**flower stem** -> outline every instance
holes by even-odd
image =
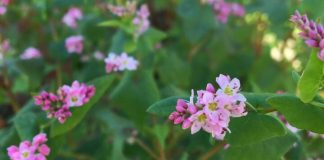
[[[153,158],[157,160],[160,158],[147,146],[144,142],[137,138],[136,137],[135,142],[145,151]]]

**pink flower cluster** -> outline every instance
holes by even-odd
[[[83,36],[79,35],[74,36],[68,37],[65,41],[65,46],[69,54],[70,53],[74,53],[81,54],[83,50]]]
[[[25,60],[29,59],[38,58],[42,57],[41,52],[37,49],[33,47],[30,47],[26,49],[20,56],[21,59]]]
[[[47,138],[46,134],[42,133],[40,133],[34,137],[32,142],[31,142],[27,140],[21,142],[19,146],[14,146],[14,145],[7,148],[8,154],[11,160],[46,160],[46,156],[48,156],[50,152],[50,148],[45,144],[47,142]]]
[[[11,0],[0,0],[0,15],[4,15],[7,11],[7,6],[9,5],[10,1]]]
[[[107,7],[109,11],[115,15],[120,17],[125,16],[133,15],[135,13],[136,9],[136,1],[127,1],[125,6],[115,6],[110,4],[109,3]]]
[[[108,73],[120,71],[129,70],[136,70],[139,64],[137,60],[132,57],[128,56],[127,53],[122,53],[121,55],[117,55],[114,53],[110,53],[106,59],[105,58],[106,68],[106,72]]]
[[[229,16],[232,15],[240,17],[243,17],[245,14],[245,10],[243,6],[237,3],[234,3],[226,2],[223,0],[207,0],[207,3],[211,5],[212,6],[214,11],[216,15],[216,18],[222,23],[227,23],[228,19]]]
[[[316,24],[313,20],[309,20],[306,14],[305,15],[301,15],[297,10],[294,15],[293,14],[290,20],[297,25],[297,27],[301,30],[300,35],[305,41],[306,44],[310,47],[315,48],[319,48],[320,50],[318,53],[318,58],[323,61],[324,61],[324,29],[322,25],[320,24]]]
[[[148,18],[150,15],[150,13],[147,5],[143,4],[145,5],[142,5],[138,11],[136,12],[136,16],[133,20],[133,24],[136,26],[136,30],[135,35],[138,36],[142,34],[147,30],[148,30],[150,26],[150,22]]]
[[[59,88],[56,94],[44,91],[40,93],[41,94],[34,97],[35,103],[37,105],[39,105],[43,108],[41,109],[47,112],[47,117],[49,118],[53,118],[55,117],[60,123],[64,123],[66,119],[72,116],[72,114],[70,110],[71,107],[79,107],[83,105],[89,101],[91,97],[95,94],[95,90],[94,86],[88,86],[85,84],[77,82],[79,81],[74,81],[71,86],[65,85]]]
[[[192,92],[189,103],[182,99],[178,99],[176,107],[176,111],[172,112],[169,116],[169,120],[173,121],[174,124],[182,124],[182,128],[186,129],[191,127],[191,133],[193,134],[197,132],[202,129],[212,135],[216,139],[222,140],[224,137],[227,131],[229,131],[228,126],[230,121],[230,117],[239,117],[244,116],[248,113],[245,112],[245,103],[246,99],[240,92],[240,82],[237,78],[231,79],[227,76],[221,74],[219,77],[216,77],[216,81],[220,87],[217,91],[211,83],[207,84],[206,90],[201,90],[197,91],[197,100],[194,104],[194,90]]]
[[[79,8],[75,7],[71,7],[65,15],[63,16],[62,21],[64,23],[69,27],[73,29],[76,29],[78,27],[77,22],[77,20],[81,20],[83,17],[82,11]]]

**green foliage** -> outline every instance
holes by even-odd
[[[322,80],[324,73],[323,63],[322,61],[318,59],[317,54],[315,49],[311,54],[310,58],[304,71],[298,83],[298,86],[297,86],[299,94],[300,99],[305,103],[311,102],[316,95],[322,84]]]
[[[142,34],[135,33],[138,29],[133,20],[137,13],[124,16],[113,15],[107,8],[108,3],[117,6],[124,6],[127,1],[119,0],[98,1],[88,0],[58,0],[46,1],[32,0],[31,2],[17,1],[10,3],[5,14],[0,17],[0,159],[8,159],[6,148],[25,140],[30,140],[40,132],[46,133],[49,140],[46,144],[51,148],[51,154],[46,158],[50,160],[89,159],[102,159],[121,160],[136,159],[147,160],[156,159],[167,160],[178,159],[182,160],[203,159],[237,160],[298,160],[323,158],[324,143],[322,139],[324,114],[323,82],[324,70],[323,62],[317,58],[318,48],[311,52],[289,22],[289,18],[296,9],[318,23],[323,15],[323,0],[224,0],[227,2],[243,4],[245,9],[245,16],[229,15],[227,23],[221,23],[218,18],[220,13],[202,0],[164,0],[148,1],[150,27]],[[168,121],[168,117],[175,109],[178,98],[189,101],[191,90],[197,91],[205,88],[207,83],[212,83],[215,87],[215,77],[224,74],[240,79],[241,90],[247,100],[245,110],[248,115],[241,117],[231,117],[224,141],[219,141],[202,131],[192,135],[189,129],[185,130]],[[48,119],[41,107],[34,104],[33,96],[43,91],[56,92],[57,88],[75,80],[96,86],[96,93],[85,106],[71,108],[72,115],[63,125],[54,119]],[[106,74],[104,58],[112,52],[118,55],[124,52],[138,61],[139,65],[136,71],[118,71]],[[85,38],[82,54],[68,54],[65,43],[66,38],[73,35],[81,35]],[[78,7],[83,11],[83,17],[77,20],[78,27],[74,29],[67,26],[62,22],[63,15],[72,7]],[[24,60],[20,58],[25,49],[32,46],[41,50],[42,57]],[[11,48],[7,53],[3,52],[2,43],[5,39],[9,39]],[[97,56],[96,51],[102,52],[104,57]],[[16,105],[20,107],[19,111],[11,109]],[[136,10],[145,2],[139,1]],[[224,148],[224,144],[230,144],[229,148]],[[293,127],[299,128],[296,132]]]
[[[281,160],[284,154],[287,153],[292,146],[295,142],[296,141],[296,137],[292,134],[291,133],[287,133],[286,135],[281,136],[272,138],[258,143],[245,146],[230,147],[225,153],[225,155],[224,159],[227,160],[238,160],[236,159],[245,160],[252,160],[250,159],[257,160]]]
[[[324,118],[324,111],[323,109],[313,105],[304,103],[296,97],[291,95],[280,95],[282,96],[277,96],[273,97],[268,100],[270,104],[271,104],[283,114],[290,124],[298,128],[303,129],[309,130],[318,133],[324,133],[324,128],[321,124]]]
[[[286,131],[283,124],[277,119],[271,116],[261,114],[249,113],[247,116],[239,118],[235,118],[231,120],[230,125],[231,134],[228,134],[226,138],[227,142],[232,146],[236,147],[237,146],[243,146],[250,145],[275,137],[282,136],[286,134]]]

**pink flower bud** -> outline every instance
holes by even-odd
[[[169,115],[169,120],[173,121],[174,120],[179,116],[179,113],[175,111],[173,112]]]
[[[185,110],[184,106],[181,106],[177,105],[176,108],[177,111],[180,112],[184,112],[186,109]]]
[[[189,113],[191,114],[195,114],[197,111],[197,107],[195,105],[191,104],[190,104],[188,108]]]
[[[184,120],[184,121],[182,125],[182,129],[186,129],[190,127],[191,127],[192,122],[188,119]]]
[[[47,145],[43,144],[38,148],[38,151],[42,154],[47,156],[48,154],[49,156],[50,150],[50,149]]]
[[[320,60],[324,61],[324,49],[323,49],[319,51],[317,55]]]
[[[183,122],[184,121],[184,117],[182,116],[180,116],[176,118],[175,117],[174,124],[179,124]]]
[[[321,40],[319,45],[321,49],[324,49],[324,39]]]
[[[310,47],[318,47],[318,45],[316,41],[312,39],[309,39],[305,40],[305,43]]]
[[[216,92],[214,86],[210,83],[208,83],[206,87],[206,90],[210,92],[215,93]]]

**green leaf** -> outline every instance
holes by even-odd
[[[0,130],[0,147],[1,151],[5,153],[7,152],[6,149],[8,147],[11,145],[15,144],[19,144],[19,142],[20,140],[16,130],[14,127],[9,127],[11,128],[4,128]]]
[[[133,122],[120,116],[108,109],[101,109],[97,111],[96,110],[95,117],[108,127],[110,131],[121,136],[125,134],[125,129],[128,128],[132,128],[134,127]]]
[[[176,96],[172,97],[170,97],[159,101],[151,105],[147,110],[147,112],[163,116],[167,116],[174,111],[175,111],[176,104],[178,99],[185,99],[184,97]],[[188,97],[187,98],[188,100]]]
[[[39,134],[39,125],[44,122],[42,121],[46,118],[45,117],[43,112],[37,112],[34,111],[38,109],[40,111],[38,107],[34,105],[34,101],[30,100],[32,101],[27,102],[27,103],[15,116],[13,120],[14,124],[15,127],[19,136],[22,140],[31,140],[38,132]]]
[[[290,133],[283,136],[277,137],[272,138],[255,144],[244,146],[230,146],[225,152],[224,160],[281,160],[285,153],[287,153],[292,146],[295,142],[297,138],[292,134]]]
[[[263,141],[267,139],[279,136],[282,136],[286,134],[286,131],[284,125],[277,119],[271,116],[267,115],[259,114],[250,112],[247,116],[246,116],[238,118],[233,118],[230,122],[230,127],[231,133],[227,134],[226,139],[232,147],[233,146],[241,146],[248,145]]]
[[[202,5],[196,0],[181,0],[178,8],[177,9],[177,13],[181,19],[183,26],[182,24],[182,29],[186,37],[191,43],[195,43],[202,39],[214,26],[215,22],[215,17],[213,12],[211,8],[207,5]]]
[[[247,100],[250,104],[257,108],[269,108],[270,106],[267,101],[268,98],[273,96],[276,94],[270,93],[249,93],[245,92],[243,93]]]
[[[117,106],[121,109],[138,125],[143,126],[142,123],[144,123],[148,115],[145,111],[146,111],[147,107],[160,99],[160,94],[156,83],[151,70],[141,70],[133,72],[127,72],[124,76],[120,82],[115,88],[111,94],[110,98],[112,103]]]
[[[290,124],[295,127],[302,129],[310,130],[310,131],[318,133],[324,133],[324,128],[323,124],[324,116],[324,110],[317,107],[309,104],[305,104],[296,97],[292,95],[279,95],[281,96],[276,96],[269,99],[269,103],[285,116],[285,117]]]
[[[51,137],[54,137],[65,133],[71,130],[78,124],[79,124],[86,114],[97,101],[101,98],[112,83],[115,77],[111,76],[105,76],[98,78],[88,83],[94,85],[96,89],[96,93],[95,94],[90,100],[88,103],[81,107],[77,107],[72,109],[72,117],[66,120],[65,124],[61,124],[57,121],[54,122],[51,127]]]
[[[98,25],[98,26],[103,27],[120,27],[122,25],[121,21],[115,20],[106,20],[108,21],[100,22]]]
[[[316,95],[318,91],[319,90],[323,75],[323,62],[320,60],[318,58],[315,49],[311,54],[310,58],[304,71],[298,83],[297,89],[298,89],[299,98],[305,103],[307,103],[313,100],[313,99]]]

